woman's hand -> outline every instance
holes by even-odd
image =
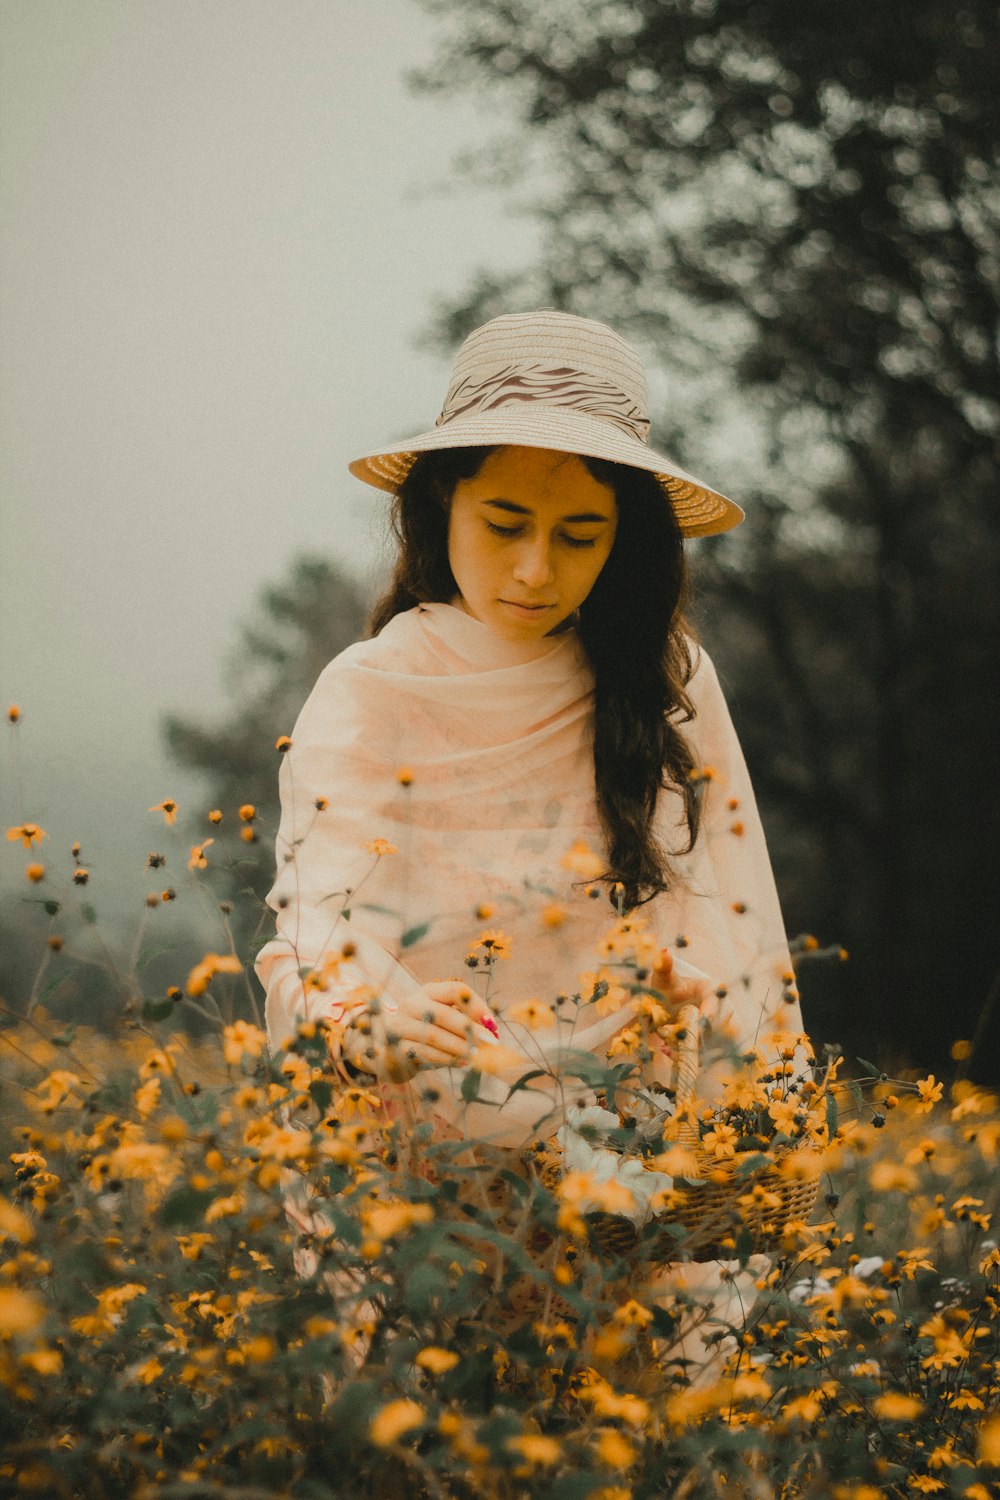
[[[496,1024],[490,1011],[468,985],[456,980],[425,984],[420,991],[407,995],[394,1010],[371,1014],[364,1011],[350,1020],[341,1037],[341,1055],[361,1070],[396,1083],[408,1082],[421,1069],[466,1065],[484,1035],[484,1028],[495,1036]]]

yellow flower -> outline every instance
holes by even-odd
[[[416,1401],[402,1398],[390,1402],[377,1413],[370,1423],[369,1436],[372,1443],[379,1447],[390,1447],[403,1435],[424,1422],[424,1410]]]
[[[275,742],[275,749],[280,753],[286,753],[292,747],[293,741],[288,735],[280,735]]]
[[[486,952],[488,959],[506,958],[510,956],[510,939],[500,930],[488,930],[482,932],[479,938],[470,951],[470,956],[475,956],[476,948],[483,948]]]
[[[194,1232],[185,1236],[178,1236],[177,1243],[183,1257],[193,1261],[200,1259],[202,1252],[206,1245],[214,1242],[214,1235],[206,1232]]]
[[[636,1448],[618,1429],[602,1428],[596,1434],[596,1448],[599,1460],[609,1468],[627,1470],[636,1460]]]
[[[925,1079],[918,1080],[916,1084],[920,1099],[916,1107],[917,1112],[930,1112],[934,1104],[941,1099],[943,1092],[943,1083],[936,1081],[932,1073]]]
[[[21,1355],[21,1363],[32,1369],[37,1374],[43,1376],[54,1376],[62,1373],[63,1363],[62,1355],[58,1350],[48,1347],[38,1347]]]
[[[561,867],[583,880],[595,880],[604,872],[604,861],[592,850],[585,840],[581,839],[575,841],[560,861]]]
[[[623,1325],[646,1328],[653,1319],[653,1311],[633,1298],[616,1308],[614,1315],[614,1321]]]
[[[185,986],[187,995],[193,998],[202,995],[209,986],[213,978],[219,973],[238,974],[242,972],[242,964],[234,954],[222,955],[215,953],[208,953],[190,972]]]
[[[703,1138],[701,1143],[704,1149],[710,1151],[718,1159],[734,1158],[738,1134],[735,1128],[720,1121],[715,1123],[713,1128]]]
[[[31,1222],[21,1209],[4,1198],[0,1196],[0,1237],[8,1237],[16,1240],[22,1244],[28,1244],[33,1237],[34,1231]]]
[[[44,864],[38,863],[31,863],[26,867],[25,874],[26,879],[32,883],[38,883],[44,879],[46,871]]]
[[[37,1086],[36,1092],[41,1110],[47,1115],[68,1104],[80,1107],[83,1101],[82,1095],[84,1091],[81,1079],[73,1072],[57,1068]]]
[[[199,844],[191,845],[187,866],[188,870],[202,869],[207,868],[208,863],[204,851],[214,843],[214,839],[208,838]]]
[[[250,823],[256,818],[256,807],[252,804],[247,803],[240,806],[238,812],[240,820],[246,823]]]
[[[148,809],[150,811],[157,811],[162,813],[167,824],[172,826],[176,821],[178,806],[174,800],[169,798],[158,804],[153,806]]]
[[[32,1294],[17,1287],[0,1287],[0,1338],[22,1335],[33,1331],[43,1322],[45,1315],[44,1304]]]
[[[263,1053],[267,1045],[267,1036],[263,1030],[243,1020],[238,1020],[223,1029],[223,1052],[226,1063],[233,1067],[239,1065],[244,1057],[257,1058]]]
[[[876,1415],[890,1421],[913,1421],[923,1410],[923,1403],[919,1398],[900,1392],[888,1392],[874,1399],[873,1408]]]
[[[15,724],[19,722],[22,716],[21,708],[17,704],[11,703],[7,710],[7,716],[8,720],[11,724]]]
[[[1000,1416],[995,1416],[984,1422],[979,1431],[979,1445],[978,1456],[980,1462],[995,1467],[1000,1467]]]
[[[917,1184],[917,1177],[912,1169],[890,1159],[875,1162],[869,1174],[869,1183],[873,1190],[879,1193],[891,1191],[898,1191],[908,1193],[915,1191]]]
[[[637,1028],[629,1026],[623,1028],[617,1032],[607,1047],[606,1052],[609,1059],[618,1056],[633,1056],[642,1048],[643,1040]]]
[[[241,1351],[246,1361],[257,1364],[269,1362],[277,1352],[277,1346],[274,1340],[267,1336],[258,1336],[248,1340],[241,1345]]]
[[[365,848],[371,854],[378,857],[396,854],[398,851],[397,846],[385,839],[380,837],[366,843]]]
[[[218,826],[223,820],[223,812],[219,809],[211,809],[207,815],[207,820],[214,826]]]
[[[510,1449],[519,1453],[531,1463],[541,1466],[551,1466],[558,1462],[562,1455],[562,1446],[556,1439],[540,1434],[528,1433],[508,1438],[506,1446]]]
[[[146,1120],[156,1108],[160,1100],[161,1092],[161,1082],[159,1076],[154,1076],[141,1083],[135,1093],[135,1100],[137,1111],[141,1119]]]
[[[376,1239],[383,1241],[405,1231],[413,1225],[430,1222],[433,1217],[433,1209],[429,1203],[412,1204],[407,1202],[394,1201],[385,1203],[372,1203],[362,1211],[362,1219],[367,1233]]]
[[[38,843],[48,835],[36,824],[28,822],[14,827],[8,828],[6,836],[8,841],[15,841],[20,840],[25,848],[30,848],[33,844]]]
[[[598,1377],[579,1389],[577,1395],[579,1400],[591,1406],[597,1416],[612,1419],[620,1419],[634,1426],[642,1426],[648,1421],[650,1413],[649,1405],[645,1400],[631,1393],[617,1394],[606,1381]]]
[[[415,1359],[415,1365],[437,1376],[446,1373],[459,1363],[459,1355],[455,1352],[435,1346],[428,1346],[419,1352]]]
[[[130,1373],[134,1379],[145,1385],[149,1385],[163,1373],[164,1366],[156,1357],[152,1357],[132,1367]]]
[[[551,902],[542,908],[540,915],[541,921],[544,926],[555,929],[562,925],[567,917],[567,908],[559,902]]]
[[[404,787],[408,787],[413,783],[414,777],[414,773],[411,767],[404,765],[399,768],[396,773],[396,779],[399,784]]]
[[[553,1009],[537,1000],[530,999],[511,1006],[504,1012],[504,1019],[524,1026],[533,1031],[550,1028],[555,1020]]]

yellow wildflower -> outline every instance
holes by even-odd
[[[135,1093],[136,1108],[141,1119],[146,1120],[154,1111],[160,1102],[161,1090],[160,1076],[154,1076],[139,1085]]]
[[[396,846],[384,838],[380,837],[367,842],[365,845],[366,851],[377,857],[392,855],[398,852],[397,846]]]
[[[267,1036],[263,1030],[243,1020],[238,1020],[223,1029],[223,1052],[226,1063],[232,1066],[238,1066],[245,1056],[255,1060],[263,1053],[267,1045]]]
[[[383,1241],[403,1232],[415,1225],[430,1222],[433,1218],[433,1209],[429,1203],[414,1204],[401,1201],[374,1202],[362,1210],[362,1219],[367,1233],[377,1239]]]
[[[45,878],[46,868],[43,864],[35,862],[28,865],[25,870],[25,878],[32,883],[39,883]]]
[[[416,1401],[402,1398],[390,1402],[379,1411],[370,1423],[369,1436],[372,1443],[379,1447],[389,1447],[396,1443],[405,1433],[422,1424],[424,1420],[424,1410]]]
[[[33,844],[38,843],[48,835],[36,824],[29,822],[8,829],[6,835],[8,841],[21,841],[25,848],[30,848]]]
[[[934,1104],[941,1099],[943,1092],[943,1083],[936,1081],[932,1073],[925,1079],[918,1080],[916,1086],[920,1098],[915,1107],[918,1112],[930,1112]]]
[[[2,1287],[0,1291],[0,1337],[4,1338],[31,1333],[43,1322],[45,1315],[44,1304],[32,1294],[17,1287]]]
[[[157,811],[163,814],[165,822],[169,825],[175,824],[178,810],[178,806],[174,800],[168,798],[160,803],[149,808],[148,811]]]
[[[20,1362],[42,1377],[59,1375],[62,1371],[63,1359],[61,1354],[58,1350],[42,1345],[24,1353],[20,1357]]]
[[[890,1421],[906,1422],[914,1420],[923,1410],[923,1403],[919,1398],[900,1392],[887,1392],[875,1399],[873,1406],[876,1415]]]
[[[0,1196],[0,1239],[9,1237],[25,1245],[33,1238],[34,1232],[31,1222],[21,1209],[4,1198]]]
[[[562,1448],[558,1440],[541,1434],[527,1433],[508,1438],[506,1446],[511,1450],[519,1453],[529,1462],[539,1466],[551,1466],[557,1463],[562,1455]]]
[[[441,1375],[446,1373],[458,1364],[460,1357],[456,1352],[435,1346],[428,1346],[420,1351],[415,1358],[415,1365],[435,1375]]]
[[[627,1470],[636,1460],[636,1449],[624,1434],[614,1428],[601,1428],[595,1435],[595,1446],[599,1460],[609,1468]]]
[[[215,843],[214,839],[208,838],[199,844],[191,845],[187,866],[188,870],[205,869],[209,865],[204,851]]]
[[[561,867],[583,880],[595,880],[604,872],[604,861],[593,852],[585,840],[580,839],[575,841],[560,861]]]
[[[223,955],[208,952],[200,962],[192,968],[188,976],[185,988],[188,996],[194,998],[203,994],[217,974],[238,974],[242,972],[242,963],[236,955],[230,954]]]
[[[1000,1416],[994,1416],[981,1426],[979,1432],[979,1445],[978,1456],[980,1462],[995,1467],[1000,1467]]]
[[[555,1016],[552,1007],[533,999],[529,999],[509,1007],[504,1013],[504,1019],[524,1026],[533,1031],[550,1028],[554,1024]]]

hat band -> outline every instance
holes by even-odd
[[[594,375],[569,367],[553,367],[541,364],[510,364],[492,372],[486,379],[468,376],[456,379],[450,387],[436,425],[440,427],[458,419],[490,411],[509,404],[532,403],[572,409],[607,421],[638,441],[648,443],[650,423],[638,405],[618,388]]]

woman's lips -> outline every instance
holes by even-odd
[[[507,607],[527,616],[532,616],[540,614],[555,607],[551,604],[527,604],[516,601],[502,599],[500,602]]]

